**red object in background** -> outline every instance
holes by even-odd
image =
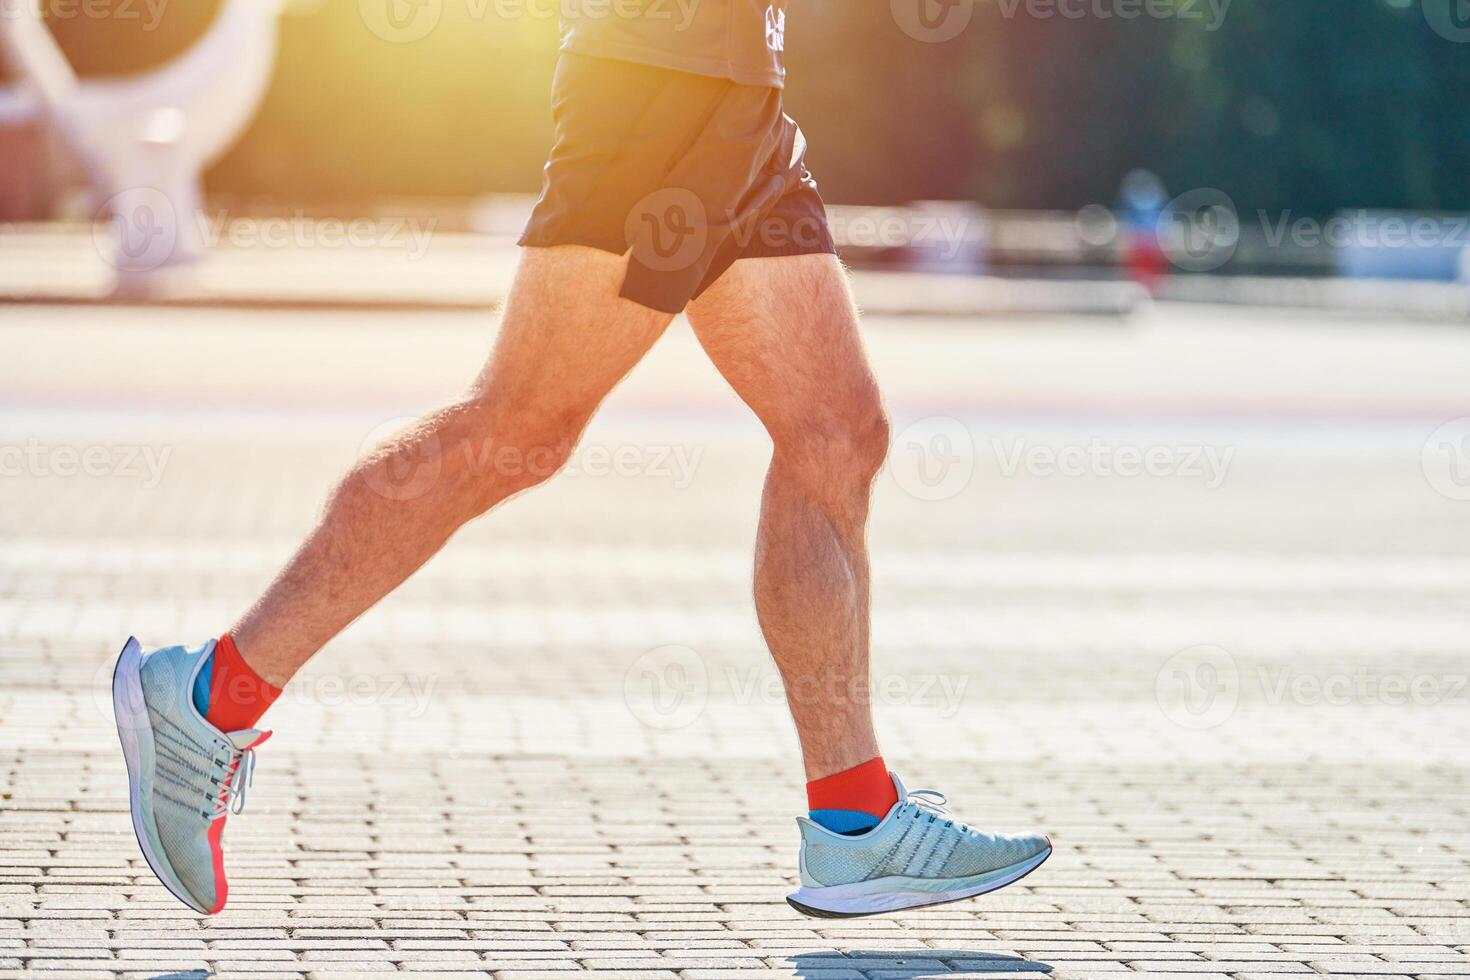
[[[1130,235],[1126,246],[1125,267],[1129,278],[1152,291],[1159,281],[1169,274],[1169,260],[1153,235],[1141,234]]]

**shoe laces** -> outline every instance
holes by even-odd
[[[230,762],[224,766],[215,783],[218,792],[214,799],[215,806],[214,817],[223,816],[226,812],[239,815],[243,810],[248,788],[253,785],[253,772],[255,765],[255,753],[253,749],[241,750],[230,747]]]
[[[915,817],[927,812],[930,822],[943,818],[946,826],[956,827],[963,832],[968,832],[969,828],[965,824],[956,822],[948,809],[948,800],[945,793],[933,789],[914,789],[906,791],[906,802],[912,804],[916,809]]]

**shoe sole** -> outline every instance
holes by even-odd
[[[115,719],[128,775],[131,818],[136,840],[152,872],[170,893],[195,911],[207,914],[188,894],[163,856],[145,786],[151,779],[155,755],[154,740],[141,685],[142,648],[136,638],[130,638],[119,655],[113,674],[112,691]]]
[[[949,903],[977,897],[1020,880],[1047,860],[1053,849],[1049,846],[1044,852],[1017,864],[980,875],[948,880],[923,879],[900,876],[890,876],[852,884],[821,887],[803,887],[786,898],[788,905],[804,915],[817,918],[853,918],[894,912]]]

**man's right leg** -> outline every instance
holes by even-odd
[[[200,913],[218,912],[228,899],[221,837],[228,814],[243,802],[256,748],[269,734],[253,727],[275,693],[321,646],[429,559],[459,527],[510,495],[545,480],[562,465],[602,398],[637,363],[673,318],[618,297],[627,259],[586,248],[563,246],[525,251],[492,357],[466,396],[363,458],[336,488],[320,523],[264,595],[231,632],[239,644],[211,641],[195,648],[167,647],[145,653],[136,639],[128,640],[113,672],[113,703],[129,779],[132,826],[151,869],[174,895]],[[414,474],[405,485],[395,481],[405,462]]]
[[[246,663],[269,683],[279,688],[330,639],[397,586],[436,553],[459,528],[513,494],[544,481],[562,466],[600,402],[645,354],[673,318],[618,297],[627,258],[577,246],[525,250],[504,315],[501,331],[489,362],[463,400],[434,413],[360,460],[333,492],[322,520],[259,600],[230,631]],[[425,467],[435,478],[397,488],[394,468]],[[522,465],[497,465],[497,460],[511,460]]]

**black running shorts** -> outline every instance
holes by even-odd
[[[543,191],[519,244],[534,248],[576,243],[616,254],[632,253],[620,295],[650,308],[677,314],[739,259],[836,252],[823,203],[804,164],[805,140],[797,124],[783,112],[780,89],[736,84],[726,79],[566,52],[560,55],[553,89],[554,145],[544,173]]]

